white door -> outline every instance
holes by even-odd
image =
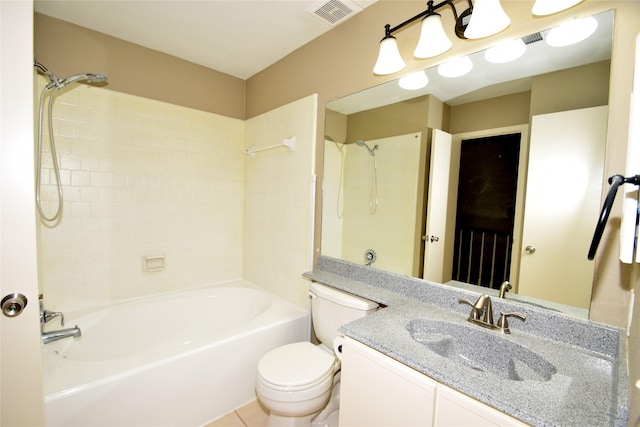
[[[27,297],[27,305],[19,315],[10,318],[0,313],[0,426],[33,426],[44,425],[44,411],[41,356],[38,318],[39,314],[38,303],[33,165],[34,128],[33,89],[33,3],[29,1],[0,1],[0,186],[0,298],[11,293],[19,293]]]
[[[534,116],[532,122],[529,168],[528,173],[520,271],[518,293],[574,306],[589,308],[594,270],[594,263],[587,260],[587,254],[600,209],[608,106],[591,108]]]
[[[434,128],[432,137],[427,207],[423,279],[439,283],[443,283],[451,279],[455,236],[455,227],[461,146],[460,141],[454,142],[452,135]]]

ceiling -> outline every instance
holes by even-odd
[[[350,18],[377,0],[287,0],[283,1],[265,0],[103,0],[36,0],[34,11],[149,48],[243,79],[247,79],[314,39]]]

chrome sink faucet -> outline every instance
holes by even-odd
[[[81,329],[76,325],[75,327],[45,332],[44,330],[47,323],[57,317],[59,317],[61,322],[61,326],[64,326],[64,316],[62,312],[55,312],[47,310],[44,307],[43,297],[41,293],[39,296],[41,336],[43,344],[69,337],[77,338],[81,337]]]
[[[475,303],[473,303],[463,298],[459,298],[458,302],[470,305],[472,308],[467,320],[470,322],[489,329],[497,330],[504,334],[510,334],[510,331],[507,320],[508,317],[516,317],[524,321],[526,319],[525,315],[514,312],[501,312],[498,322],[494,325],[493,316],[493,311],[491,298],[487,294],[482,294]]]

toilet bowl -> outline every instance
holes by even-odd
[[[307,342],[301,342],[285,345],[272,350],[263,356],[258,363],[256,383],[256,393],[259,400],[270,411],[268,427],[306,427],[315,426],[332,427],[336,425],[339,396],[339,375],[340,363],[333,350],[325,345],[333,345],[339,334],[337,329],[342,325],[372,312],[379,308],[377,303],[316,283],[310,283],[311,309],[314,330],[321,343],[317,345]]]
[[[279,347],[266,354],[258,363],[258,376],[256,382],[256,392],[260,400],[270,411],[270,426],[308,426],[311,419],[322,410],[329,400],[333,382],[333,378],[339,366],[334,356],[328,352],[308,342],[300,342]]]

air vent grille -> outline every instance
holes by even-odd
[[[344,2],[337,0],[329,0],[329,1],[316,4],[308,11],[331,25],[334,25],[344,19],[355,11],[359,11],[360,8],[348,5],[346,4],[352,2]]]
[[[541,32],[537,32],[521,38],[526,45],[538,42],[543,40]]]

